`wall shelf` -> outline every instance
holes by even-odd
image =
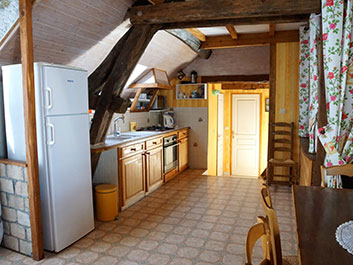
[[[177,84],[176,87],[176,99],[179,100],[187,100],[185,99],[192,100],[206,100],[207,98],[207,84],[205,83],[197,83],[193,84],[189,83],[191,84]]]

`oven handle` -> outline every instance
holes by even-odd
[[[179,143],[176,144],[168,146],[164,146],[164,148],[169,148],[174,147],[179,145]]]

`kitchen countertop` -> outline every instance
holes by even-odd
[[[116,148],[122,147],[128,145],[132,143],[135,143],[147,140],[147,139],[164,135],[178,132],[178,131],[186,129],[190,129],[190,127],[179,127],[181,128],[177,128],[163,131],[145,131],[125,132],[121,133],[119,137],[115,137],[112,135],[108,135],[104,143],[94,144],[96,145],[91,145],[91,152],[94,153],[101,153],[101,152]]]

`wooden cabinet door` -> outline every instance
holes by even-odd
[[[188,167],[188,138],[185,138],[181,140],[180,139],[178,148],[179,158],[179,172],[180,172],[184,170]]]
[[[121,160],[121,171],[120,169],[121,174],[123,195],[123,199],[122,206],[125,207],[130,205],[145,196],[145,167],[144,156],[141,154],[139,154],[128,158]]]
[[[146,155],[146,164],[147,190],[149,192],[153,191],[157,188],[163,184],[163,149],[164,148],[160,147],[147,152]]]

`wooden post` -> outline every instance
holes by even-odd
[[[276,54],[277,50],[276,49],[276,43],[272,43],[271,45],[270,43],[270,75],[269,80],[270,78],[270,96],[269,117],[269,125],[268,132],[269,130],[268,139],[268,156],[267,160],[268,160],[273,156],[273,152],[271,144],[272,127],[271,124],[275,122],[276,112],[276,58],[277,60]],[[269,183],[269,179],[273,172],[272,173],[269,167],[269,164],[267,164],[266,178],[266,182]]]
[[[28,180],[28,188],[30,215],[30,219],[32,240],[32,251],[33,259],[38,260],[43,259],[43,245],[42,226],[40,197],[39,176],[38,164],[37,143],[36,123],[35,108],[35,91],[34,78],[33,55],[32,15],[32,0],[19,0],[20,34],[21,57],[22,67],[23,89],[24,118],[25,126],[26,157]]]

